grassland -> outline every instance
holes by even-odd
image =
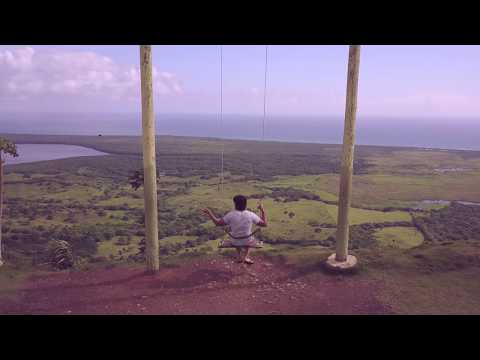
[[[167,136],[158,138],[159,167],[178,175],[162,176],[160,183],[160,218],[164,230],[161,237],[167,239],[177,236],[192,236],[192,229],[197,226],[211,233],[215,230],[200,214],[200,208],[210,207],[221,214],[231,209],[231,197],[239,193],[249,196],[260,195],[268,211],[271,225],[261,233],[268,239],[300,241],[321,241],[335,235],[337,209],[338,175],[334,170],[340,146],[316,144],[292,144],[228,140],[226,161],[231,167],[227,173],[224,191],[219,192],[216,168],[219,160],[215,154],[220,143],[217,139],[197,139]],[[131,137],[36,136],[16,135],[11,137],[18,142],[61,143],[89,146],[99,150],[116,154],[111,156],[67,159],[7,167],[6,191],[7,197],[7,213],[11,209],[15,215],[7,220],[10,229],[17,227],[44,228],[70,226],[92,226],[124,229],[131,238],[142,229],[141,216],[143,197],[141,190],[135,192],[128,186],[128,175],[141,167],[139,138]],[[385,208],[410,208],[426,199],[480,201],[480,191],[476,185],[480,179],[480,154],[455,151],[426,151],[417,149],[359,146],[356,150],[357,158],[362,161],[353,181],[353,199],[350,217],[352,226],[369,223],[412,222],[411,214],[403,209],[385,212]],[[418,232],[410,228],[381,228],[375,235],[384,244],[395,242],[402,247],[418,244]],[[99,252],[103,257],[118,253],[114,239],[104,244],[99,241]],[[309,198],[290,198],[279,190],[300,191],[317,196],[316,201]],[[252,152],[261,157],[246,171],[246,164],[238,166],[242,156],[251,158]],[[469,170],[461,173],[443,173],[435,170],[455,167]],[[299,174],[301,167],[311,166],[318,172],[314,174]],[[181,223],[196,213],[197,219],[186,228]],[[256,176],[261,165],[261,177]],[[215,161],[215,166],[211,166],[210,161]],[[254,209],[255,201],[249,205]],[[165,244],[172,245],[168,239]]]
[[[454,239],[453,233],[469,224],[480,224],[477,212],[468,211],[456,205],[446,207],[445,215],[435,209],[445,207],[434,205],[419,213],[412,210],[422,200],[454,200],[480,202],[480,152],[470,152],[389,148],[385,147],[357,147],[357,166],[353,181],[353,200],[350,215],[352,234],[374,240],[361,242],[355,250],[364,265],[363,276],[380,277],[386,281],[389,289],[384,296],[400,312],[425,313],[448,310],[453,301],[446,288],[453,286],[459,295],[465,312],[478,312],[480,305],[472,296],[478,296],[480,288],[471,284],[471,276],[478,275],[477,263],[467,253],[478,254],[478,240],[473,234],[475,226],[467,226],[469,230]],[[166,176],[161,176],[159,182],[160,247],[162,262],[167,263],[183,256],[204,256],[217,253],[217,244],[224,233],[206,220],[199,210],[208,206],[220,215],[232,208],[232,197],[240,193],[250,197],[249,206],[255,212],[256,198],[262,198],[271,225],[260,233],[268,241],[264,249],[256,251],[269,256],[280,256],[290,262],[304,266],[312,266],[332,252],[333,243],[325,240],[335,238],[337,209],[339,145],[269,143],[229,141],[226,157],[227,171],[224,191],[218,191],[218,140],[165,137],[159,137],[159,168]],[[4,239],[7,262],[30,270],[42,261],[42,253],[49,239],[68,239],[73,245],[80,262],[134,263],[142,260],[141,251],[143,236],[143,193],[129,188],[128,177],[141,167],[139,139],[124,137],[39,137],[19,135],[11,138],[20,142],[37,143],[63,143],[88,146],[114,154],[109,156],[67,159],[6,167],[5,191],[6,199]],[[0,286],[8,293],[6,275],[5,271]],[[442,246],[436,243],[446,234],[451,237]],[[424,238],[425,228],[434,237],[434,242]],[[441,172],[446,168],[467,169],[459,172]],[[432,298],[441,297],[436,308],[432,303]],[[415,308],[411,301],[418,301],[424,305]],[[450,268],[451,261],[460,265]],[[399,294],[408,291],[405,299]],[[22,271],[17,268],[15,278]]]
[[[424,241],[423,236],[415,227],[388,227],[377,231],[375,235],[381,247],[389,247],[403,249],[413,248],[421,245]]]
[[[381,295],[382,300],[391,305],[394,313],[406,314],[480,314],[480,284],[476,280],[480,274],[480,249],[478,241],[464,241],[456,243],[441,245],[423,245],[417,248],[403,251],[384,249],[380,252],[364,256],[366,261],[365,276],[377,277],[385,282],[385,287]]]

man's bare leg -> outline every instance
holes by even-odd
[[[243,259],[244,262],[251,264],[253,264],[253,261],[249,258],[249,254],[251,249],[252,248],[248,247],[246,249],[245,255]]]
[[[244,258],[242,256],[242,248],[238,247],[236,247],[237,252],[238,256],[238,260],[239,262],[243,262],[244,260]]]

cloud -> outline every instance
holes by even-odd
[[[136,100],[140,99],[140,72],[138,66],[121,66],[115,63],[111,58],[92,52],[70,52],[58,50],[43,50],[38,51],[31,47],[26,47],[13,50],[0,51],[0,96],[5,97],[10,97],[18,99],[42,95],[58,95],[106,97],[119,100],[125,99]],[[153,83],[155,95],[183,95],[183,86],[175,74],[159,70],[154,65],[153,70]]]
[[[35,52],[33,48],[27,47],[11,51],[7,50],[3,52],[0,52],[0,65],[4,64],[9,67],[13,69],[20,70],[29,69],[32,65],[32,59]]]

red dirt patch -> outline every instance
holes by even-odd
[[[376,298],[381,285],[378,281],[360,279],[355,276],[346,277],[327,275],[321,272],[318,267],[300,272],[296,268],[257,257],[254,265],[237,264],[228,258],[221,257],[213,260],[198,260],[176,267],[162,268],[157,275],[146,275],[142,269],[120,267],[87,271],[62,272],[40,277],[31,277],[19,290],[19,295],[15,302],[8,300],[0,300],[0,314],[6,314],[387,314],[391,311]]]

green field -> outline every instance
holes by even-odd
[[[218,158],[215,153],[219,144],[218,140],[166,136],[158,138],[159,168],[173,174],[159,178],[159,201],[161,237],[167,247],[177,242],[172,239],[198,240],[194,248],[221,236],[199,211],[207,206],[222,215],[231,209],[233,196],[237,194],[262,198],[270,219],[270,226],[261,232],[264,237],[273,241],[320,241],[334,236],[337,213],[338,176],[336,172],[340,147],[336,145],[300,144],[230,140],[225,159],[227,168],[225,190],[218,191]],[[79,228],[89,226],[124,230],[130,238],[143,229],[141,218],[143,203],[143,190],[133,191],[128,184],[128,175],[141,168],[139,138],[131,137],[37,136],[11,135],[16,142],[63,143],[88,146],[115,154],[111,156],[67,159],[7,167],[6,186],[7,229],[36,228],[50,229],[54,233],[64,226]],[[413,208],[422,200],[453,200],[480,201],[479,184],[480,178],[480,152],[424,151],[418,149],[358,146],[356,152],[359,166],[353,180],[353,197],[350,218],[351,225],[379,223],[412,222],[411,214],[404,208]],[[381,244],[406,248],[418,245],[421,233],[411,227],[382,228],[374,234]],[[115,240],[97,241],[98,252],[102,256],[116,255],[120,246],[115,244]],[[468,172],[456,173],[435,171],[447,167],[466,168]],[[259,156],[253,168],[244,161],[252,152]],[[257,200],[252,199],[248,205],[255,211]],[[16,246],[28,248],[27,244],[16,240]],[[433,204],[426,210],[443,207]],[[196,229],[205,229],[196,234]],[[6,233],[7,242],[11,234]]]
[[[380,246],[385,247],[397,248],[402,249],[406,249],[416,247],[422,244],[424,240],[422,235],[416,228],[412,227],[391,227],[387,228],[384,228],[378,231],[375,235],[377,239]]]
[[[218,240],[225,235],[222,230],[214,227],[200,211],[208,206],[221,216],[231,209],[233,195],[242,194],[250,198],[248,207],[255,211],[258,197],[262,199],[270,224],[260,232],[266,246],[257,252],[270,256],[282,256],[288,261],[303,266],[315,263],[334,251],[334,240],[336,236],[339,145],[266,143],[231,140],[225,157],[227,172],[223,192],[218,187],[218,140],[177,137],[159,137],[159,170],[166,175],[159,178],[159,230],[161,258],[163,262],[175,261],[179,256],[217,254]],[[354,250],[368,269],[368,276],[389,276],[389,301],[396,303],[399,312],[412,311],[412,306],[392,296],[410,283],[409,298],[426,302],[434,291],[445,294],[439,286],[451,283],[468,284],[462,276],[471,276],[477,269],[471,264],[466,268],[426,275],[414,255],[416,251],[428,257],[433,264],[456,256],[461,259],[480,242],[480,214],[466,205],[428,205],[421,212],[414,210],[422,200],[440,200],[480,202],[480,153],[365,146],[356,148],[356,165],[350,214],[351,234],[356,237]],[[4,244],[6,261],[20,274],[22,268],[30,270],[42,261],[47,242],[53,239],[64,239],[71,242],[79,264],[92,262],[142,263],[141,246],[144,232],[143,215],[143,190],[132,190],[128,182],[133,171],[141,169],[139,139],[134,137],[66,137],[14,135],[13,140],[31,143],[62,143],[88,146],[115,154],[110,156],[66,159],[6,167],[5,190]],[[480,308],[478,301],[468,300],[479,289],[463,290],[456,286],[463,296],[465,309]],[[469,170],[458,172],[440,172],[445,168],[461,168]],[[9,292],[5,284],[7,280],[5,273],[0,281],[4,293]],[[446,301],[440,308],[447,309],[450,302]],[[452,249],[449,254],[437,249]],[[437,282],[428,284],[429,276]]]

